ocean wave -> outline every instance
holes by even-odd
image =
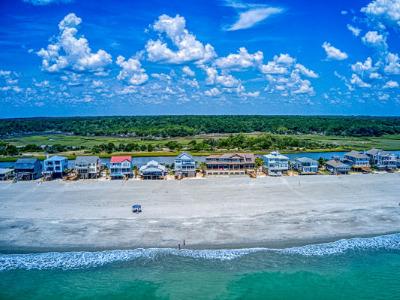
[[[97,267],[111,263],[129,261],[140,259],[154,259],[160,257],[169,255],[187,257],[198,259],[215,260],[220,260],[222,261],[231,260],[254,253],[267,252],[281,253],[287,255],[318,256],[334,255],[345,253],[349,251],[382,250],[400,250],[400,233],[367,238],[358,238],[344,239],[328,243],[307,245],[299,247],[294,247],[282,249],[260,248],[232,249],[208,250],[194,250],[184,249],[180,250],[169,248],[156,248],[125,250],[116,250],[92,252],[55,252],[24,254],[0,254],[0,271],[5,271],[19,269],[29,270],[60,269],[64,270]]]

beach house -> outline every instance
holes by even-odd
[[[149,180],[155,180],[164,179],[167,174],[167,170],[165,166],[157,162],[158,161],[151,160],[146,164],[141,167],[140,166],[139,173],[142,179]]]
[[[246,174],[249,170],[254,170],[255,166],[255,155],[247,153],[226,153],[228,154],[217,155],[213,155],[206,157],[206,175],[242,175]]]
[[[326,170],[330,172],[332,174],[338,175],[339,174],[348,174],[351,168],[351,166],[347,164],[344,163],[338,159],[334,159],[327,161],[325,165]]]
[[[192,156],[186,153],[182,153],[176,157],[174,161],[174,166],[175,176],[188,177],[195,177],[196,175],[196,162]]]
[[[42,172],[44,176],[57,177],[62,177],[68,167],[68,160],[66,157],[60,156],[53,156],[51,157],[45,158],[43,166],[43,170]]]
[[[14,169],[8,168],[0,168],[0,181],[13,179],[14,177]]]
[[[112,156],[110,162],[109,169],[110,167],[110,173],[111,179],[133,178],[132,161],[132,157],[130,156]]]
[[[370,166],[370,160],[368,156],[366,154],[355,151],[351,151],[349,152],[344,154],[344,162],[349,165],[350,165],[353,170],[361,171],[365,171],[369,170]]]
[[[75,162],[74,168],[77,173],[81,179],[87,179],[96,178],[99,176],[101,164],[100,158],[97,156],[77,156]]]
[[[318,171],[318,161],[312,159],[307,157],[303,157],[299,158],[296,158],[293,165],[296,170],[301,174],[316,174]]]
[[[397,168],[397,158],[395,154],[387,152],[383,150],[379,149],[372,149],[366,152],[366,154],[370,160],[370,164],[374,167],[380,170],[392,170]]]
[[[21,158],[16,161],[14,168],[15,175],[18,181],[19,180],[34,180],[40,178],[42,173],[42,163],[36,158]]]
[[[272,176],[281,176],[283,172],[287,172],[287,171],[289,167],[289,158],[285,156],[280,154],[278,151],[275,151],[263,156],[264,164],[263,168],[265,173]]]

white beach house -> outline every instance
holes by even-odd
[[[383,150],[379,149],[372,149],[368,151],[367,150],[366,155],[369,157],[371,165],[381,170],[392,170],[397,168],[397,158],[395,154],[387,152]]]
[[[0,168],[0,181],[5,180],[9,180],[14,178],[14,169],[8,168]]]
[[[176,157],[174,161],[174,168],[175,174],[176,176],[189,177],[195,177],[196,175],[196,162],[192,156],[186,153],[182,153]]]
[[[318,171],[318,161],[312,159],[307,157],[302,157],[300,158],[296,158],[294,162],[294,169],[295,169],[301,174],[316,174]]]
[[[97,178],[100,172],[101,162],[99,157],[97,156],[77,156],[75,161],[75,165],[74,167],[80,178],[82,179]]]
[[[338,159],[333,159],[328,161],[327,161],[325,165],[327,171],[328,171],[332,174],[338,175],[339,174],[348,174],[349,170],[350,172],[351,166],[349,165],[344,163]]]
[[[275,151],[263,156],[264,164],[264,170],[268,175],[275,176],[280,176],[289,169],[289,158],[285,156],[280,154],[278,151]]]
[[[129,178],[133,177],[132,162],[132,157],[130,156],[112,156],[110,162],[110,175],[112,179],[116,179]]]
[[[56,177],[62,177],[68,167],[68,160],[66,157],[60,156],[51,156],[53,157],[48,157],[45,161],[44,159],[43,172],[42,170],[43,175],[47,176]]]
[[[366,154],[355,151],[351,151],[349,152],[344,154],[344,162],[352,167],[353,169],[358,170],[368,170],[370,167],[370,160],[368,156]]]
[[[145,165],[141,167],[140,166],[139,172],[141,177],[146,180],[153,180],[164,179],[167,174],[167,170],[165,166],[157,162],[158,161],[151,160]]]

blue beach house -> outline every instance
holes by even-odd
[[[53,157],[48,157],[44,162],[43,171],[43,175],[47,176],[56,177],[62,177],[68,167],[68,160],[66,157],[60,156],[51,156]]]
[[[312,159],[307,157],[303,157],[299,158],[296,158],[294,164],[294,168],[301,174],[316,174],[318,171],[318,161]]]
[[[15,165],[14,169],[17,180],[34,180],[40,178],[42,173],[42,163],[36,158],[19,158],[15,164]]]
[[[284,172],[288,171],[289,167],[289,158],[285,156],[280,154],[278,151],[275,151],[263,156],[264,164],[264,173],[265,171],[268,175],[277,176],[281,176],[283,172]]]

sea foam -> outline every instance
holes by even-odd
[[[261,252],[271,252],[289,255],[316,256],[336,255],[345,253],[349,251],[384,250],[400,250],[400,233],[367,238],[360,238],[344,239],[333,242],[320,244],[312,244],[299,247],[294,247],[281,249],[263,248],[230,249],[210,250],[194,250],[184,249],[180,250],[169,248],[155,248],[124,250],[115,250],[92,252],[55,252],[24,254],[0,254],[0,271],[5,271],[19,269],[29,270],[60,269],[64,270],[97,267],[111,263],[129,261],[140,259],[150,259],[150,260],[169,255],[187,257],[198,259],[227,261],[235,259],[249,254]]]

